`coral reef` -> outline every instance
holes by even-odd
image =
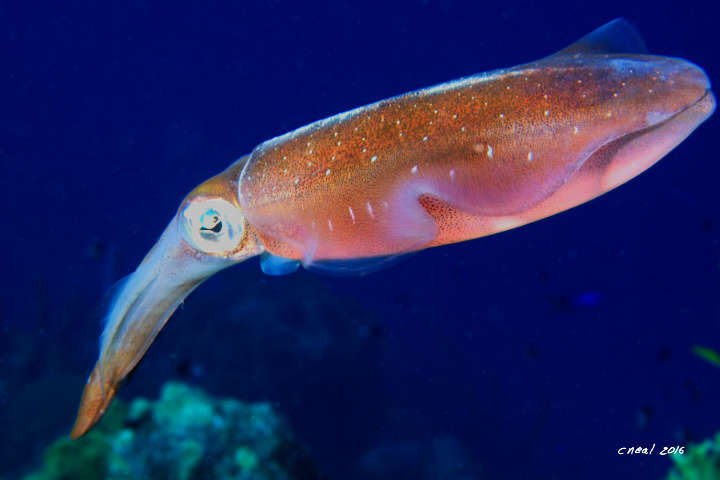
[[[137,398],[127,407],[118,401],[98,427],[80,440],[59,439],[47,449],[43,469],[27,476],[24,480],[128,480],[142,478],[161,478],[171,480],[310,480],[322,478],[302,448],[293,438],[283,420],[268,403],[245,404],[233,399],[216,399],[199,390],[180,383],[169,382],[164,386],[158,401]]]
[[[110,457],[111,441],[114,434],[121,429],[127,412],[127,407],[123,402],[117,401],[112,404],[104,417],[94,430],[84,437],[76,441],[71,440],[66,437],[57,440],[45,450],[43,469],[27,476],[23,480],[102,480],[106,478],[108,461]]]
[[[687,448],[686,454],[675,454],[671,457],[674,463],[673,467],[668,475],[667,480],[715,480],[720,479],[720,432],[718,432],[714,438],[708,439],[699,444],[691,445]]]

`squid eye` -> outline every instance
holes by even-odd
[[[217,235],[221,234],[223,227],[222,217],[217,210],[210,208],[200,216],[199,227],[200,234],[207,239],[213,239]]]
[[[199,250],[209,253],[219,253],[235,249],[242,239],[243,230],[242,215],[239,209],[229,202],[216,198],[188,203],[182,213],[182,232],[185,239],[193,246]]]

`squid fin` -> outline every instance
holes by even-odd
[[[260,261],[261,270],[267,275],[278,276],[294,273],[301,266],[301,262],[302,261],[283,257],[272,254],[266,251],[261,254]]]
[[[636,28],[624,18],[618,18],[598,28],[567,47],[561,50],[550,57],[565,56],[577,54],[606,54],[615,53],[638,54],[647,54],[648,50],[642,37]]]

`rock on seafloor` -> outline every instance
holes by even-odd
[[[266,403],[246,404],[234,399],[212,397],[200,390],[181,383],[169,382],[163,388],[159,399],[155,402],[139,397],[128,406],[116,401],[98,428],[79,440],[59,439],[46,450],[43,468],[27,476],[23,480],[127,480],[134,479],[201,480],[318,480],[323,478],[301,445],[297,442],[283,419]]]

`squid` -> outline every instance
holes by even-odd
[[[173,312],[195,288],[216,272],[258,255],[263,272],[273,275],[293,273],[299,266],[328,272],[353,273],[377,269],[393,257],[424,249],[474,239],[518,227],[582,204],[628,181],[661,159],[713,113],[716,102],[704,70],[683,59],[649,55],[639,34],[627,21],[617,18],[549,57],[522,65],[479,74],[397,96],[324,119],[263,143],[219,174],[200,184],[185,197],[169,224],[137,269],[120,284],[106,315],[99,357],[85,386],[71,438],[81,437],[103,416],[124,378],[132,371]]]

